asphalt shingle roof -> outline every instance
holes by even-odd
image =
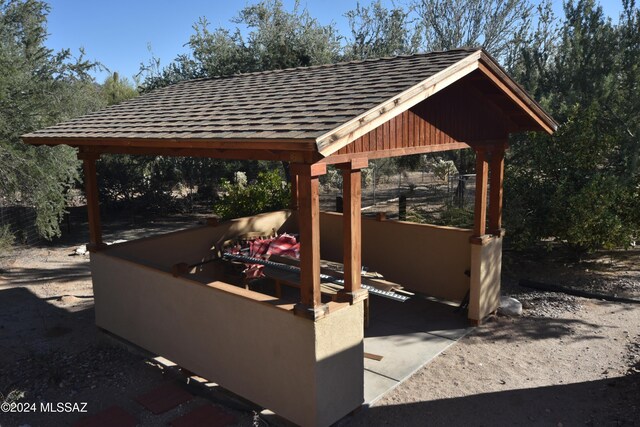
[[[458,49],[449,51],[309,67],[261,72],[186,81],[162,88],[120,104],[26,135],[32,138],[88,138],[196,140],[201,139],[256,139],[305,140],[314,139],[367,111],[396,95],[460,61],[479,49]]]

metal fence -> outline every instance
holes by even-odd
[[[39,244],[42,240],[37,231],[36,222],[36,212],[33,207],[10,204],[0,198],[0,228],[7,228],[15,237],[15,243],[27,245]]]
[[[383,211],[389,219],[402,219],[446,225],[464,226],[462,219],[471,219],[473,214],[475,194],[475,174],[460,175],[456,173],[441,177],[429,171],[416,171],[389,173],[374,178],[371,173],[366,177],[363,169],[362,190],[362,204],[363,214],[373,216]],[[339,175],[328,172],[328,177],[324,179],[321,191],[321,209],[331,211],[340,211],[341,199],[341,180]]]

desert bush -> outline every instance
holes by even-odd
[[[259,172],[257,179],[247,185],[242,185],[223,179],[220,186],[220,191],[222,194],[216,203],[213,208],[213,213],[222,219],[228,219],[255,215],[259,213],[273,211],[285,208],[288,206],[290,199],[290,187],[284,181],[278,170]]]

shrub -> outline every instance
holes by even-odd
[[[213,213],[222,219],[228,219],[249,216],[264,212],[279,210],[287,207],[290,200],[290,190],[289,185],[285,184],[280,174],[277,170],[272,170],[259,173],[256,181],[247,185],[243,185],[225,180],[221,180],[221,191],[223,194],[213,208]]]

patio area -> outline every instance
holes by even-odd
[[[472,330],[464,313],[456,312],[456,306],[417,296],[403,303],[370,295],[370,323],[364,334],[364,352],[383,357],[379,360],[364,358],[364,393],[365,405],[370,405],[401,383],[419,369],[431,361],[446,349]]]

